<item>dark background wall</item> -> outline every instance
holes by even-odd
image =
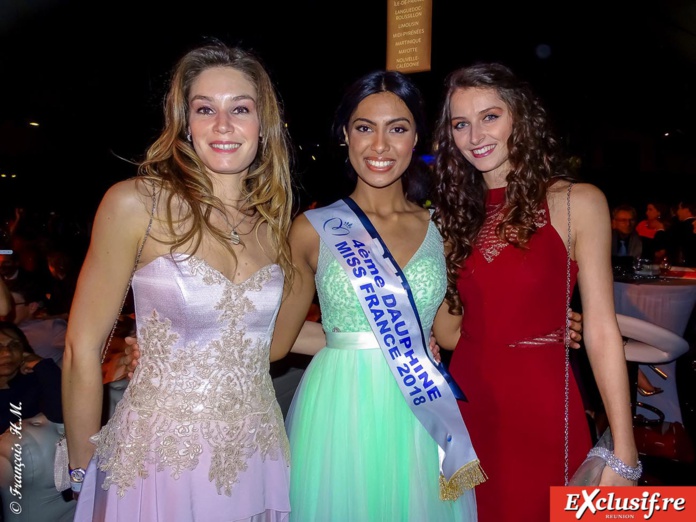
[[[170,67],[183,52],[209,35],[257,49],[266,62],[285,102],[287,122],[298,151],[297,175],[305,199],[331,199],[342,173],[328,134],[334,108],[344,87],[363,72],[385,67],[386,5],[384,0],[266,2],[191,2],[179,7],[174,2],[125,0],[109,3],[66,0],[28,0],[0,4],[0,174],[15,174],[17,178],[0,178],[0,213],[10,212],[15,205],[53,207],[91,215],[107,186],[135,173],[132,162],[137,160],[161,127],[161,104]],[[493,3],[434,0],[432,71],[413,75],[425,94],[432,117],[438,108],[444,76],[453,68],[482,60],[501,60],[532,82],[547,104],[569,150],[579,159],[583,176],[603,189],[612,204],[628,201],[640,208],[653,196],[669,201],[686,193],[696,195],[696,1],[671,0],[655,3],[582,1]],[[28,127],[29,120],[40,121],[41,127]]]

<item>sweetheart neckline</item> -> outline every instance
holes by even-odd
[[[218,274],[227,282],[236,286],[241,286],[257,277],[261,273],[276,267],[281,268],[277,263],[270,263],[261,267],[247,278],[241,281],[237,282],[231,279],[204,259],[195,255],[189,255],[177,252],[171,255],[180,258],[183,262],[191,258],[199,261],[208,269]],[[136,275],[142,270],[153,264],[156,261],[170,257],[170,254],[166,254],[158,256],[138,269],[135,273]]]

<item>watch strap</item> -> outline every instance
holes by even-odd
[[[76,468],[69,467],[69,475],[71,483],[82,483],[84,479],[86,473],[85,469],[80,467]]]

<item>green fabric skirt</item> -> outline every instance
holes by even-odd
[[[439,500],[439,467],[438,446],[412,412],[404,399],[372,332],[327,333],[327,346],[315,356],[305,372],[292,402],[286,422],[291,448],[291,522],[389,522],[408,521],[417,522],[477,521],[474,490],[467,490],[455,501]]]

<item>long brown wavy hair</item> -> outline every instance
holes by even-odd
[[[457,69],[446,77],[444,102],[437,120],[433,140],[435,154],[434,219],[450,249],[447,255],[448,284],[447,297],[452,312],[461,312],[461,303],[456,288],[457,273],[471,253],[486,216],[485,203],[488,189],[480,172],[466,160],[455,144],[452,132],[450,100],[456,90],[471,88],[493,89],[506,105],[512,116],[512,131],[507,144],[511,169],[507,176],[505,216],[497,229],[498,237],[520,248],[524,248],[536,230],[535,217],[546,197],[548,187],[552,179],[572,179],[572,175],[544,108],[527,83],[519,78],[506,66],[496,63],[485,63]]]
[[[138,165],[138,174],[144,179],[153,181],[166,192],[164,224],[173,239],[165,242],[172,252],[183,245],[192,244],[191,252],[198,250],[204,233],[209,233],[235,256],[229,243],[229,232],[214,225],[210,219],[215,210],[225,214],[225,209],[221,200],[213,194],[212,182],[203,163],[187,139],[190,91],[193,83],[204,70],[217,67],[229,67],[239,71],[255,86],[262,138],[256,157],[243,181],[242,196],[245,210],[258,216],[255,226],[256,233],[261,223],[266,222],[270,230],[271,245],[277,262],[283,269],[286,279],[291,279],[293,273],[289,246],[287,239],[293,212],[293,186],[291,174],[292,149],[283,119],[281,102],[270,77],[260,60],[252,51],[228,46],[216,41],[190,51],[181,58],[174,68],[164,106],[164,127],[159,137],[147,150],[145,159]],[[182,232],[181,225],[185,222],[191,224]]]

